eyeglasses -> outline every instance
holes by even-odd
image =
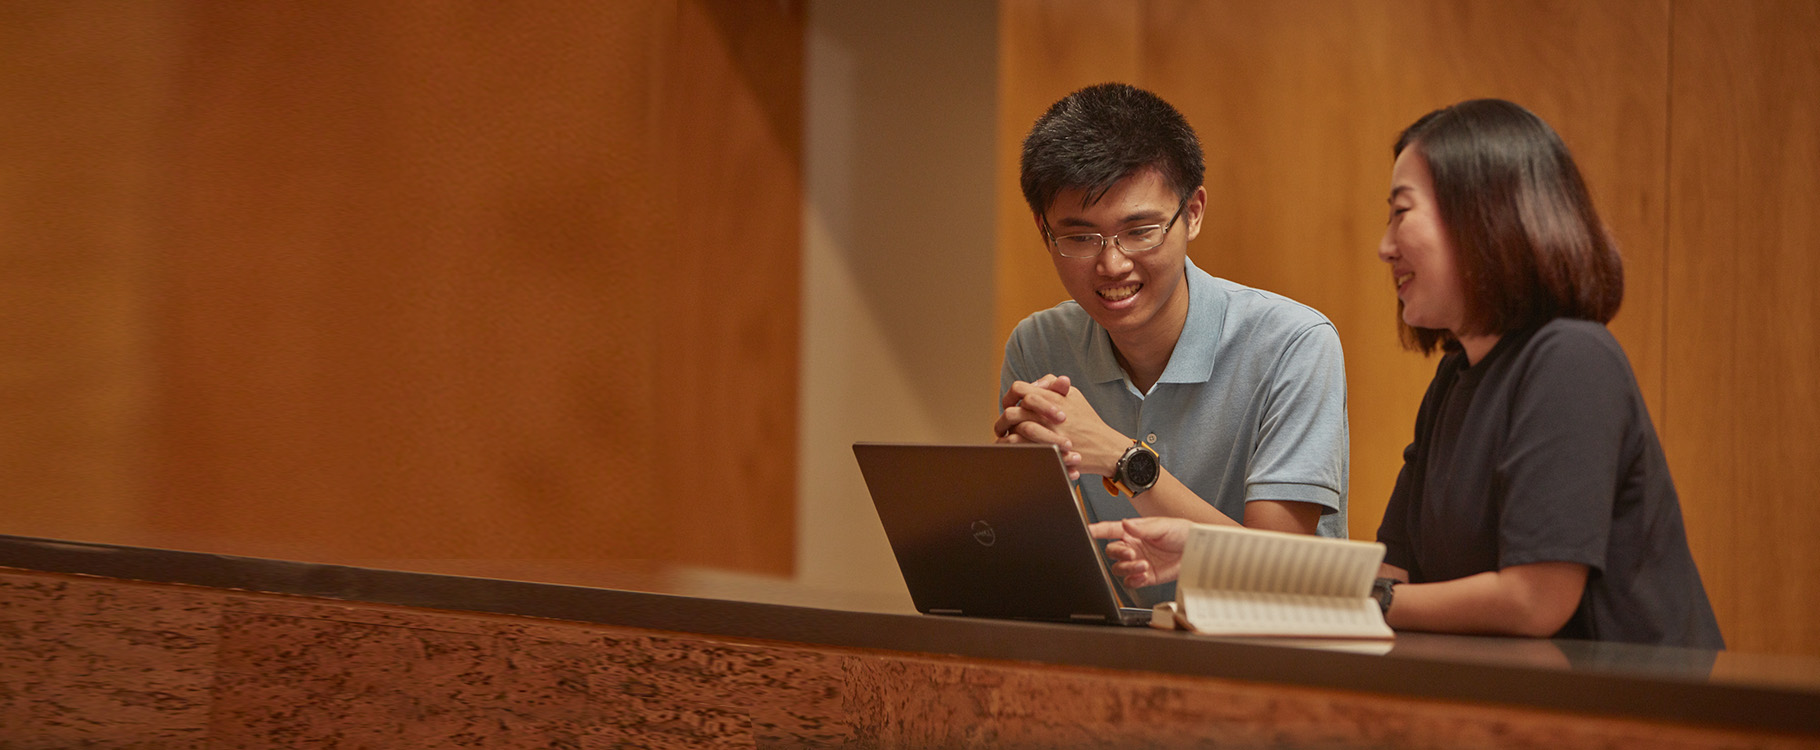
[[[1187,198],[1185,196],[1178,205],[1178,209],[1166,223],[1131,227],[1110,237],[1127,256],[1152,250],[1161,245],[1175,222],[1185,208]],[[1082,259],[1097,258],[1103,251],[1109,238],[1099,233],[1086,233],[1055,236],[1044,218],[1044,231],[1050,238],[1050,242],[1063,257]]]

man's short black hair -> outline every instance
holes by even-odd
[[[1038,119],[1023,143],[1019,177],[1024,197],[1034,213],[1041,216],[1061,191],[1068,189],[1084,190],[1087,204],[1093,204],[1118,181],[1147,167],[1157,169],[1175,195],[1184,200],[1203,184],[1204,158],[1198,138],[1181,113],[1154,93],[1123,83],[1104,83],[1077,90],[1055,103]]]

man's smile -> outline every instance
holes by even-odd
[[[1140,282],[1125,285],[1097,290],[1097,294],[1103,299],[1115,302],[1131,297],[1143,286]]]

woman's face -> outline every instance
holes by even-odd
[[[1449,330],[1458,338],[1466,321],[1466,308],[1461,277],[1456,264],[1456,252],[1443,229],[1427,161],[1413,145],[1404,149],[1393,165],[1389,220],[1378,250],[1378,256],[1390,266],[1405,323],[1412,327]]]

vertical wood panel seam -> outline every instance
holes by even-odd
[[[1673,375],[1669,368],[1671,297],[1672,286],[1670,282],[1675,267],[1672,261],[1674,203],[1673,198],[1674,174],[1674,101],[1675,19],[1678,0],[1668,0],[1664,101],[1665,113],[1663,192],[1661,266],[1663,274],[1659,281],[1660,330],[1661,342],[1657,352],[1660,376],[1658,403],[1662,406],[1657,428],[1659,436],[1671,434],[1670,417],[1670,383]]]

